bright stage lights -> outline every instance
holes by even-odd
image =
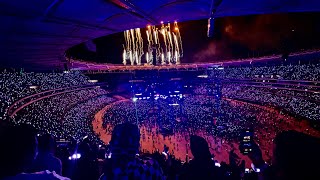
[[[133,102],[135,102],[139,99],[135,97],[134,97],[132,98]]]

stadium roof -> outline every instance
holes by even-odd
[[[66,1],[62,0],[44,0],[40,1],[32,0],[27,1],[19,0],[0,0],[0,17],[1,21],[0,34],[0,67],[23,67],[34,70],[45,69],[52,69],[58,66],[62,68],[65,61],[64,54],[65,50],[75,45],[92,39],[132,28],[140,27],[144,27],[148,24],[160,24],[161,21],[182,21],[202,19],[209,17],[211,9],[215,12],[215,17],[247,15],[252,14],[266,14],[284,12],[295,12],[320,11],[320,0],[244,0],[240,1],[236,0],[213,0],[214,4],[212,7],[212,0],[154,0],[150,1],[128,0],[92,0],[84,1],[70,0]]]

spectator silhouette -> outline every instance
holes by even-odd
[[[56,144],[54,139],[51,135],[47,134],[40,136],[38,136],[38,148],[39,152],[31,169],[34,172],[45,170],[54,171],[58,174],[61,175],[62,173],[62,165],[61,160],[54,156]]]
[[[0,179],[7,180],[50,180],[69,179],[60,176],[53,172],[47,171],[49,170],[33,173],[24,173],[31,165],[35,158],[37,154],[37,142],[35,134],[33,130],[28,126],[22,125],[20,126],[1,126],[0,131],[0,141],[1,145],[0,152]]]
[[[73,173],[72,179],[75,180],[79,180],[98,179],[99,177],[99,170],[97,158],[94,156],[91,148],[88,142],[84,141],[81,143],[80,143],[77,151],[81,156],[75,163],[75,169]]]
[[[194,158],[183,168],[183,171],[181,175],[181,179],[191,180],[200,179],[220,179],[222,178],[222,174],[219,169],[219,168],[215,166],[215,162],[212,159],[211,154],[209,150],[208,144],[204,138],[197,136],[194,135],[190,137],[190,146],[192,154]]]
[[[261,155],[261,151],[257,145],[254,150],[249,156],[253,162],[255,166],[259,168],[263,171],[262,175],[264,179],[280,180],[299,179],[320,179],[319,167],[320,157],[320,139],[306,134],[291,130],[279,133],[276,137],[274,141],[274,149],[272,162],[272,166],[267,167],[263,160]]]
[[[152,179],[154,180],[163,179],[162,170],[157,162],[150,158],[142,159],[136,156],[139,151],[140,141],[140,133],[139,128],[135,125],[127,123],[123,123],[125,124],[120,124],[115,127],[112,133],[112,137],[110,142],[111,152],[111,158],[105,160],[104,173],[100,178],[101,180],[116,179],[127,179],[131,180],[146,179]]]

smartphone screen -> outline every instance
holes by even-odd
[[[246,130],[242,133],[240,145],[240,150],[242,154],[247,154],[252,151],[252,146],[253,136],[253,132],[250,130]]]

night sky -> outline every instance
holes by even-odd
[[[207,38],[207,20],[202,20],[183,22],[178,22],[182,39],[184,51],[184,57],[181,59],[182,63],[203,62],[213,62],[225,59],[238,58],[246,58],[256,56],[287,53],[298,51],[302,49],[320,48],[320,13],[298,13],[294,14],[283,14],[261,15],[232,17],[216,18],[215,23],[214,38]],[[92,41],[96,46],[96,52],[90,51],[93,48],[88,46],[88,43],[81,44],[70,49],[68,53],[75,57],[97,62],[122,64],[122,54],[124,41],[123,32],[111,35],[98,38]],[[146,39],[145,34],[143,34],[144,41]],[[145,29],[140,31],[144,33]]]

